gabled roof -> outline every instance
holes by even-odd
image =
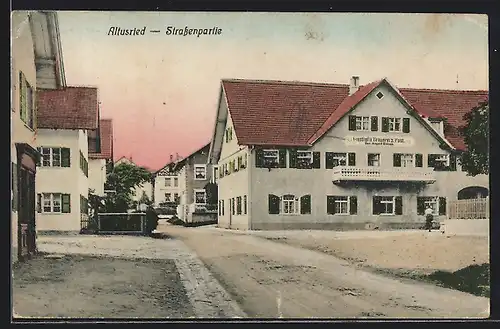
[[[391,86],[402,101],[415,111],[419,118],[446,118],[445,131],[445,139],[454,147],[460,150],[464,149],[463,139],[458,134],[458,127],[464,124],[463,115],[488,98],[488,91],[470,91],[438,90],[403,88],[399,90],[384,78],[360,87],[357,92],[349,96],[349,85],[275,81],[237,80],[222,80],[222,87],[233,123],[237,140],[240,145],[309,146],[322,136],[356,105],[384,81]]]
[[[180,160],[175,163],[174,171],[180,170],[185,164],[187,160],[191,158],[195,155],[200,153],[204,151],[208,154],[211,143],[209,142],[202,147],[191,153],[187,156],[184,158]]]
[[[89,143],[89,158],[96,159],[113,159],[113,130],[112,119],[100,119],[99,122],[99,129],[98,129],[100,136],[100,152],[96,152],[96,150],[91,150]]]
[[[93,130],[98,128],[98,97],[97,88],[89,87],[67,87],[62,89],[38,89],[36,98],[37,108],[37,128],[48,129],[82,129]]]

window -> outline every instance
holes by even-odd
[[[88,162],[85,158],[82,152],[80,150],[80,168],[86,177],[88,177]]]
[[[237,215],[241,215],[242,213],[242,200],[241,196],[238,196],[236,199],[236,213]]]
[[[368,116],[357,116],[355,117],[356,123],[356,130],[359,131],[369,131],[370,119]]]
[[[247,214],[247,197],[245,194],[243,197],[243,214]]]
[[[171,185],[171,178],[169,177],[165,177],[165,187],[170,187]]]
[[[225,132],[225,136],[226,142],[227,143],[231,141],[233,136],[232,131],[232,127],[228,127]]]
[[[281,197],[274,195],[270,194],[268,197],[269,214],[311,214],[311,195],[305,195],[299,198],[294,195],[288,194]]]
[[[385,95],[381,92],[378,92],[376,95],[376,96],[379,100],[383,98],[384,96]]]
[[[429,206],[433,211],[433,215],[446,215],[446,197],[428,196],[422,197],[417,197],[417,215],[425,215],[425,211]]]
[[[327,169],[331,169],[338,166],[344,166],[348,165],[351,166],[355,166],[356,164],[356,154],[354,153],[344,153],[326,152],[326,167]]]
[[[81,195],[80,196],[80,213],[83,214],[88,214],[88,199],[85,197]]]
[[[171,202],[171,193],[165,193],[165,201],[167,202]]]
[[[368,156],[368,166],[380,167],[380,154],[369,153]]]
[[[450,163],[450,159],[448,155],[446,154],[429,154],[428,157],[428,167],[432,167],[437,168],[435,167],[441,168],[448,167]]]
[[[212,183],[213,182],[217,182],[218,174],[219,176],[218,167],[213,167]]]
[[[327,196],[327,214],[338,215],[346,215],[350,214],[353,215],[357,214],[357,196]]]
[[[174,177],[174,187],[178,187],[178,178],[176,177]]]
[[[224,216],[224,200],[220,200],[221,202],[221,215]]]
[[[263,154],[264,162],[267,164],[277,164],[279,161],[279,151],[277,150],[263,150]]]
[[[247,154],[244,154],[242,157],[241,166],[239,166],[243,169],[245,169],[247,166]]]
[[[231,198],[231,211],[232,215],[235,215],[235,199],[233,198]]]
[[[399,118],[389,117],[388,120],[389,128],[389,132],[400,132],[401,130],[401,118]]]
[[[401,167],[414,167],[413,160],[413,154],[401,154]]]
[[[290,149],[289,152],[289,168],[306,169],[317,169],[321,168],[321,152],[315,152],[302,150]],[[283,160],[283,164],[282,167],[286,167],[285,154],[283,154],[283,158],[279,160]]]
[[[39,207],[39,212],[48,213],[70,213],[70,194],[52,193],[41,193],[43,194],[38,194],[38,198],[40,203],[41,203],[41,207]]]
[[[255,166],[258,168],[286,168],[286,156],[287,150],[283,148],[284,149],[263,149],[257,148],[255,152],[256,152],[256,157]]]
[[[30,84],[27,81],[25,76],[23,72],[19,72],[19,80],[20,90],[19,94],[20,98],[20,116],[22,120],[29,128],[34,129],[35,127],[34,122],[36,118],[34,103],[34,91]]]
[[[198,204],[204,204],[206,203],[206,199],[205,192],[204,190],[195,190],[195,203]]]
[[[373,215],[402,215],[402,197],[398,196],[397,197],[393,196],[373,196]]]
[[[194,169],[195,180],[205,180],[206,178],[206,165],[196,165],[195,164]]]
[[[313,161],[313,153],[310,151],[297,151],[297,165],[299,168],[304,167],[309,167],[312,165]]]
[[[178,203],[179,201],[179,194],[178,193],[174,193],[174,202]]]
[[[38,147],[37,149],[41,155],[41,160],[40,158],[39,166],[44,167],[70,167],[70,148],[60,148],[42,147]]]

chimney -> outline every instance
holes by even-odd
[[[170,162],[173,162],[173,156],[171,153],[170,158]]]
[[[351,95],[358,91],[359,87],[359,76],[352,76],[350,80],[349,91],[349,95]]]

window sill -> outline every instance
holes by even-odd
[[[202,181],[207,180],[207,178],[194,178],[195,181]]]
[[[61,215],[70,214],[70,213],[54,212],[37,212],[38,214],[45,215]]]
[[[279,213],[279,215],[286,216],[298,216],[302,214],[299,213],[291,213],[293,214],[289,213]]]
[[[346,214],[343,213],[341,214],[330,214],[328,215],[337,216],[349,216],[353,214],[345,213]]]
[[[386,217],[395,216],[401,216],[403,215],[389,214],[379,214],[377,215],[372,215],[375,216],[382,216]]]

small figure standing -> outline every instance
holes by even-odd
[[[425,210],[424,214],[425,214],[426,219],[426,223],[425,228],[429,230],[430,233],[432,229],[433,217],[433,210],[429,205]]]

